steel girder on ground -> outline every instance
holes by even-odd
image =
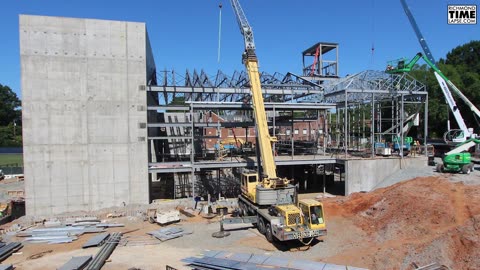
[[[159,102],[162,104],[168,104],[176,98],[182,98],[186,101],[229,102],[250,102],[250,88],[248,76],[245,71],[235,71],[232,76],[225,75],[222,71],[218,71],[216,75],[212,77],[207,75],[202,69],[199,73],[195,70],[191,72],[187,70],[184,76],[180,75],[174,71],[163,71],[158,74],[158,86],[147,86],[147,91],[161,92],[164,94],[159,96],[164,99]],[[262,71],[261,76],[262,90],[265,95],[265,101],[270,102],[300,101],[307,100],[309,96],[323,96],[323,91],[322,86],[306,80],[301,77],[291,73],[285,75],[278,73],[270,74]]]

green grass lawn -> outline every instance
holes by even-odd
[[[0,166],[10,164],[14,164],[18,163],[18,166],[23,166],[23,155],[21,154],[0,154]]]

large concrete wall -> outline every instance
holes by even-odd
[[[360,159],[352,159],[344,161],[346,174],[345,187],[345,194],[348,195],[355,192],[370,191],[376,188],[389,177],[403,169],[410,168],[421,168],[427,166],[427,157],[416,157],[414,158],[404,158],[403,160],[399,158]]]
[[[83,210],[94,210],[106,207],[137,203],[148,203],[147,130],[143,124],[147,122],[145,90],[138,86],[147,85],[147,61],[150,71],[154,63],[151,54],[146,52],[150,47],[144,23],[20,15],[20,42],[25,176],[26,210],[28,215],[44,215]]]

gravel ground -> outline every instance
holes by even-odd
[[[312,247],[305,251],[291,252],[301,244],[293,243],[287,246],[269,243],[256,229],[249,225],[225,225],[225,229],[232,233],[229,237],[218,239],[210,236],[219,230],[219,224],[216,219],[209,220],[198,216],[193,218],[185,218],[182,222],[169,226],[182,226],[185,230],[194,232],[193,234],[161,243],[157,245],[137,246],[123,246],[116,249],[103,269],[127,269],[134,267],[145,270],[150,269],[165,269],[166,264],[179,269],[189,269],[180,260],[184,258],[198,255],[207,250],[222,250],[234,252],[263,254],[300,259],[305,259],[366,268],[372,264],[372,260],[381,260],[381,256],[372,256],[381,248],[380,244],[388,241],[389,237],[388,232],[397,229],[389,227],[396,225],[391,224],[384,228],[385,234],[369,235],[355,224],[353,219],[346,218],[341,215],[327,216],[328,237],[314,242]],[[90,239],[90,235],[84,235],[72,244],[56,245],[28,244],[18,253],[2,263],[13,263],[19,269],[54,269],[60,266],[74,256],[79,256],[89,254],[94,255],[98,249],[80,249],[81,244]],[[382,182],[377,188],[392,185],[401,181],[424,176],[443,176],[454,182],[463,182],[468,185],[475,185],[480,184],[480,166],[476,165],[475,171],[469,175],[459,174],[444,174],[436,172],[434,166],[417,169],[402,170]],[[125,222],[127,227],[115,230],[127,231],[133,229],[140,229],[128,235],[145,236],[146,232],[160,228],[158,225],[126,218],[118,218],[110,221],[117,222]],[[4,198],[7,190],[21,189],[23,182],[0,182],[0,198]],[[52,253],[33,261],[27,259],[30,255],[53,249]],[[173,206],[193,204],[190,200],[183,203],[177,202],[164,202],[164,204]],[[391,248],[381,252],[397,252]],[[349,257],[348,254],[357,254]],[[406,256],[399,253],[398,256]],[[372,247],[372,243],[377,243]]]
[[[374,189],[390,186],[399,182],[415,178],[416,177],[439,176],[444,176],[451,180],[451,181],[458,182],[462,181],[466,184],[475,185],[480,183],[480,165],[476,164],[474,172],[467,175],[460,173],[453,174],[451,173],[440,173],[436,171],[436,166],[428,166],[421,168],[413,168],[401,170],[398,172],[392,175],[377,185]],[[435,158],[436,164],[442,163],[442,160],[439,158]]]

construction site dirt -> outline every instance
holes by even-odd
[[[374,269],[415,269],[414,265],[425,265],[435,262],[447,266],[451,269],[480,269],[480,187],[478,180],[480,172],[476,171],[469,175],[447,174],[433,173],[432,176],[420,177],[366,193],[355,193],[347,197],[332,197],[323,199],[327,218],[328,235],[314,242],[310,249],[295,252],[290,246],[269,243],[252,225],[226,225],[225,229],[231,232],[229,237],[218,239],[210,236],[219,230],[218,217],[207,219],[200,216],[190,217],[183,216],[182,221],[164,227],[181,227],[193,233],[163,242],[145,241],[146,233],[160,228],[159,224],[153,224],[138,217],[122,217],[110,219],[106,222],[124,223],[125,227],[109,228],[107,232],[124,232],[123,239],[108,260],[102,269],[165,269],[166,265],[179,269],[191,269],[180,261],[186,257],[199,255],[206,250],[221,250],[233,252],[264,254]],[[23,248],[1,263],[12,264],[18,269],[57,269],[74,256],[95,255],[101,247],[82,249],[82,245],[93,235],[85,234],[69,244],[41,244],[25,243]],[[12,241],[22,241],[22,238],[10,236]],[[319,194],[302,194],[306,197],[314,197]],[[8,228],[12,226],[11,222],[1,227]],[[135,245],[128,244],[129,238]]]

